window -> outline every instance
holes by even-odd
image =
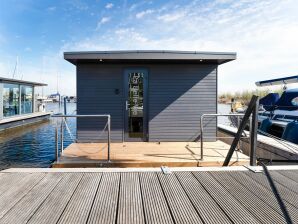
[[[16,115],[20,114],[19,113],[19,85],[15,84],[10,84],[4,83],[3,86],[3,116],[6,117]]]
[[[32,113],[33,111],[33,88],[34,87],[30,86],[21,85],[21,114],[23,114]]]

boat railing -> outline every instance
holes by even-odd
[[[237,117],[237,124],[239,129],[240,121],[241,117],[245,116],[244,115],[239,113],[235,114],[231,113],[232,114],[224,114],[218,113],[216,114],[202,114],[200,118],[200,144],[201,154],[200,159],[203,160],[204,158],[204,139],[208,138],[217,139],[225,139],[229,138],[233,139],[234,137],[225,136],[225,137],[214,136],[210,137],[204,137],[204,118],[209,117],[227,117],[232,116]],[[241,139],[250,138],[248,135],[246,136],[241,136]]]
[[[59,114],[55,114],[50,117],[57,118],[61,118],[60,131],[60,149],[61,153],[63,152],[64,148],[64,130],[63,132],[64,127],[63,122],[64,124],[66,118],[107,118],[107,142],[108,146],[107,155],[107,161],[110,162],[110,152],[111,146],[110,148],[111,140],[111,117],[109,114],[91,115],[72,115],[74,114],[68,115]],[[57,162],[59,158],[59,126],[58,121],[56,126],[55,133],[55,158]]]

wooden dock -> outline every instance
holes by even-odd
[[[115,169],[111,168],[61,169],[11,169],[0,172],[0,223],[13,224],[29,223],[34,224],[74,223],[78,224],[83,223],[130,223],[179,223],[183,224],[194,223],[286,223],[284,216],[270,186],[266,176],[263,172],[255,173],[243,167],[210,168],[204,167],[202,168],[187,168],[173,169],[171,174],[163,174],[158,168],[144,169]],[[298,166],[284,170],[278,168],[269,171],[272,178],[294,224],[298,222]]]
[[[163,142],[159,143],[151,142],[137,142],[115,143],[111,144],[111,163],[106,163],[107,155],[107,144],[103,143],[74,143],[68,146],[63,152],[58,161],[53,164],[53,167],[103,167],[107,166],[112,167],[159,167],[164,165],[171,167],[185,167],[208,166],[222,166],[223,162],[230,147],[231,146],[221,141],[214,142],[204,142],[204,160],[200,160],[200,144],[195,142]],[[231,160],[230,165],[245,165],[249,164],[249,157],[239,152],[235,152]]]

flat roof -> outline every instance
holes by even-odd
[[[64,59],[76,65],[80,62],[86,62],[111,63],[120,62],[118,63],[127,62],[150,63],[154,62],[185,63],[211,63],[222,64],[236,59],[236,52],[214,52],[192,51],[181,51],[159,50],[134,50],[132,51],[88,51],[68,52],[64,52]]]
[[[0,77],[0,83],[6,82],[8,83],[23,84],[31,85],[36,86],[47,86],[47,84],[43,83],[41,83],[29,81],[20,80],[16,79],[8,78]]]

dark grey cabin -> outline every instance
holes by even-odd
[[[194,141],[198,139],[200,134],[200,116],[205,113],[217,113],[217,85],[218,65],[237,59],[235,53],[168,51],[100,51],[98,52],[64,52],[64,58],[75,65],[77,69],[77,114],[111,114],[111,137],[113,142],[138,141]],[[77,122],[77,136],[79,141],[105,141],[107,137],[102,131],[107,121],[103,118],[80,118]],[[216,134],[217,124],[216,118],[206,119],[204,138],[213,141]]]

